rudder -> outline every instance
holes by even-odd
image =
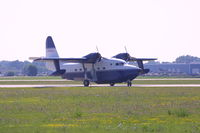
[[[55,45],[51,36],[48,36],[46,40],[46,57],[59,57],[58,53],[56,49]]]
[[[59,57],[58,53],[56,49],[55,45],[51,36],[48,36],[46,40],[46,57]],[[54,70],[59,71],[60,69],[60,62],[57,60],[53,60],[51,61],[47,61],[46,63],[46,67],[50,70]]]

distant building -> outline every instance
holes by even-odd
[[[181,75],[199,75],[200,73],[200,66],[199,62],[198,64],[187,64],[171,63],[166,63],[161,64],[145,64],[144,67],[150,69],[150,73],[165,74],[179,75],[183,74]]]

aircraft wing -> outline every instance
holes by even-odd
[[[158,60],[155,58],[138,58],[130,57],[128,61],[136,61],[140,69],[141,68],[142,69],[141,73],[144,74],[149,72],[149,69],[144,69],[143,61],[145,61]]]
[[[63,61],[71,63],[94,63],[89,60],[85,58],[66,58],[52,57],[30,57],[29,59],[36,61]]]
[[[157,58],[139,58],[129,57],[131,58],[127,61],[146,61],[157,60]]]

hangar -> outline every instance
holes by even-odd
[[[179,75],[177,74],[188,75],[200,75],[200,63],[185,64],[177,63],[163,63],[159,64],[145,64],[145,68],[151,69],[150,70],[150,72],[153,73],[163,74],[166,73],[171,74],[175,74]]]

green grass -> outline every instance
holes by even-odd
[[[189,112],[186,110],[182,108],[174,110],[168,110],[168,115],[176,115],[178,117],[188,117],[189,116]]]
[[[115,87],[72,87],[70,88],[14,88],[0,89],[0,133],[46,133],[44,132],[52,133],[78,133],[76,132],[85,133],[130,133],[134,132],[139,133],[148,132],[163,133],[196,133],[200,132],[200,88],[187,88],[183,87],[179,88],[169,88],[165,87],[159,88]]]

